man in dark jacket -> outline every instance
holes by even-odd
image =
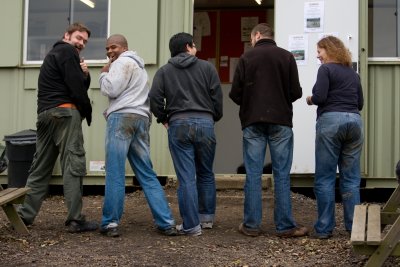
[[[68,211],[66,222],[67,230],[72,233],[86,231],[97,230],[97,223],[86,221],[84,215],[81,214],[82,208],[82,180],[86,172],[86,166],[85,151],[83,145],[82,120],[86,118],[87,123],[90,127],[92,108],[87,93],[90,83],[90,75],[86,63],[80,60],[79,54],[84,48],[90,36],[90,30],[80,23],[74,23],[67,28],[62,40],[55,43],[52,49],[46,56],[41,67],[38,82],[38,101],[37,136],[36,151],[26,186],[32,189],[26,196],[24,203],[19,210],[19,214],[26,225],[31,225],[39,211],[47,190],[54,166],[58,156],[60,154],[61,171],[63,176],[64,194]]]
[[[179,33],[171,37],[169,45],[171,57],[167,64],[160,68],[155,75],[150,93],[150,100],[151,110],[157,118],[157,122],[162,123],[168,130],[169,147],[179,184],[178,193],[179,210],[183,220],[183,224],[176,227],[181,234],[196,236],[202,233],[202,228],[212,228],[214,219],[216,203],[216,193],[215,178],[213,170],[216,143],[214,129],[214,122],[220,120],[222,116],[222,92],[218,75],[214,66],[210,63],[195,57],[196,49],[192,35],[185,33]]]
[[[292,216],[290,189],[290,172],[293,154],[292,109],[292,103],[302,96],[302,89],[300,85],[296,61],[291,53],[277,46],[273,38],[273,30],[268,24],[262,23],[254,27],[251,33],[251,41],[253,48],[242,55],[237,65],[229,97],[241,107],[239,113],[243,132],[243,147],[244,161],[246,172],[244,214],[244,221],[239,227],[240,232],[249,236],[259,236],[262,216],[262,192],[261,179],[267,145],[269,144],[273,168],[275,202],[274,219],[277,235],[281,237],[297,237],[306,235],[308,231],[306,227],[297,226]]]

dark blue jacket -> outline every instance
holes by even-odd
[[[317,114],[317,118],[324,112],[342,112],[359,113],[359,110],[362,110],[364,102],[362,89],[359,76],[354,70],[353,68],[336,63],[327,63],[320,66],[317,76],[317,80],[312,91],[312,100],[313,104],[318,105]]]

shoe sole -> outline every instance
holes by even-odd
[[[239,225],[239,232],[247,236],[253,237],[257,237],[261,234],[259,230],[254,230],[252,231],[246,230],[244,225],[243,223]]]

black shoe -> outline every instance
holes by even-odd
[[[70,233],[77,233],[89,231],[94,231],[98,229],[98,225],[96,222],[88,221],[81,221],[83,222],[77,221],[71,221],[67,226],[67,231]]]
[[[101,228],[100,231],[101,234],[106,236],[109,237],[119,237],[118,227],[108,227],[104,228]]]
[[[158,228],[158,231],[162,234],[168,236],[174,236],[178,235],[178,232],[175,226],[165,229],[162,229]]]
[[[26,225],[25,226],[29,227],[30,226],[33,224],[28,222],[22,217],[21,218],[22,222]]]
[[[259,229],[255,229],[246,227],[244,224],[245,223],[241,223],[238,228],[239,232],[247,236],[256,237],[260,235],[261,234],[261,230]]]
[[[324,240],[329,239],[334,236],[331,234],[319,233],[313,232],[310,237],[313,239],[317,239]]]

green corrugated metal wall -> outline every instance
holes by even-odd
[[[383,178],[394,177],[394,168],[395,164],[400,158],[400,65],[396,64],[375,64],[370,63],[368,67],[368,87],[363,91],[367,91],[366,108],[366,141],[365,145],[366,159],[366,164],[365,168],[367,172],[367,177],[378,178]]]
[[[394,178],[394,163],[400,158],[400,64],[383,62],[381,64],[368,62],[365,51],[360,49],[360,71],[366,97],[366,106],[363,112],[366,140],[365,144],[363,165],[366,178],[378,181],[383,178]],[[146,65],[151,81],[157,68],[166,63],[169,58],[168,42],[171,35],[182,31],[191,32],[193,20],[193,0],[111,0],[111,33],[121,33],[127,35],[131,50],[137,50],[151,65]],[[0,17],[0,30],[8,40],[0,43],[0,49],[4,51],[0,65],[0,91],[2,96],[0,100],[0,137],[25,129],[35,129],[36,115],[36,94],[39,66],[22,66],[22,53],[24,6],[24,0],[2,0],[2,10],[9,10]],[[84,124],[85,144],[87,153],[88,167],[91,160],[104,160],[104,137],[105,121],[101,115],[107,104],[107,100],[99,92],[97,80],[101,65],[90,65],[92,83],[90,91],[90,97],[93,102],[93,123],[90,128]],[[174,172],[168,149],[167,135],[165,129],[160,125],[154,122],[150,130],[151,140],[151,154],[156,172],[160,175],[173,175]],[[366,25],[366,5],[360,0],[360,25]],[[366,47],[367,41],[367,29],[363,27],[360,31],[360,47]],[[103,184],[103,173],[88,172],[88,176],[96,178],[92,183]],[[4,175],[0,177],[0,183],[5,181]],[[127,174],[131,175],[132,171],[127,167]],[[54,174],[60,174],[57,167]]]

